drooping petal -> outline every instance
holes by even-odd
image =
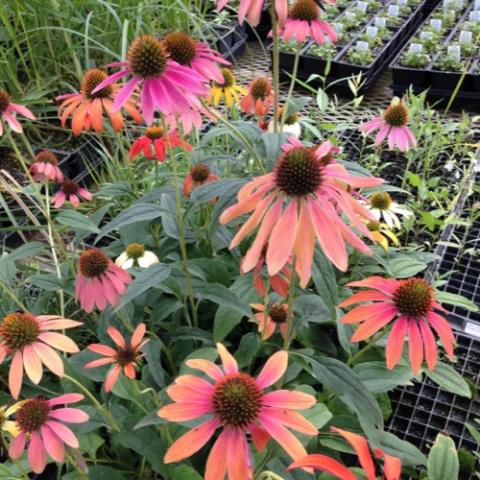
[[[47,460],[47,455],[42,441],[38,432],[33,432],[31,437],[28,449],[28,462],[34,472],[38,474],[43,472],[45,468]]]
[[[43,425],[41,428],[41,433],[46,451],[54,461],[61,462],[65,459],[64,458],[65,451],[63,442],[59,439],[47,425]]]
[[[403,350],[403,348],[408,326],[408,319],[403,316],[394,322],[393,326],[388,338],[386,348],[386,363],[387,369],[392,369],[399,363]]]
[[[410,319],[408,323],[409,349],[409,356],[412,369],[413,373],[416,375],[420,373],[423,360],[423,344],[422,339],[419,328],[417,324],[416,320]]]
[[[10,366],[9,375],[9,386],[12,396],[16,400],[18,398],[21,388],[23,381],[23,358],[21,352],[17,351],[14,355]]]
[[[205,480],[224,480],[227,470],[227,456],[225,453],[227,442],[226,438],[227,434],[224,429],[219,436],[212,448],[208,457],[205,472]]]
[[[300,459],[291,464],[288,468],[288,470],[296,468],[312,468],[335,476],[341,480],[358,480],[357,476],[343,465],[337,461],[325,455],[319,454],[311,454]]]
[[[49,420],[46,424],[53,432],[56,436],[60,438],[64,443],[73,448],[79,448],[79,444],[77,439],[74,433],[67,427],[61,423],[57,421],[53,420]]]

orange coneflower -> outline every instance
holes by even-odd
[[[283,304],[273,303],[266,307],[262,304],[253,304],[249,305],[257,312],[259,312],[254,315],[258,325],[258,330],[261,335],[263,340],[270,338],[274,333],[278,325],[278,327],[280,332],[284,339],[287,337],[287,327],[288,305],[284,303]]]
[[[183,186],[183,190],[184,196],[189,197],[193,189],[206,183],[218,180],[219,178],[218,176],[213,174],[210,169],[206,164],[199,163],[193,166],[190,171],[187,175],[184,180]]]
[[[264,77],[259,77],[252,82],[249,88],[249,93],[241,101],[240,105],[243,112],[251,114],[255,114],[258,116],[263,117],[268,114],[273,103],[274,93],[270,81]]]

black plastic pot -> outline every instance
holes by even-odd
[[[419,87],[423,87],[427,88],[431,85],[431,81],[430,70],[424,69],[424,70],[406,67],[402,66],[397,63],[391,67],[392,78],[393,84],[398,85],[402,85],[407,86],[413,84]]]

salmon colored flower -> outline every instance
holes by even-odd
[[[50,330],[61,330],[78,326],[82,323],[54,315],[45,315],[35,316],[29,312],[17,311],[6,315],[0,324],[0,364],[8,357],[12,359],[9,372],[9,386],[12,396],[17,400],[22,386],[24,369],[29,378],[34,384],[38,384],[43,377],[43,364],[56,375],[62,377],[64,373],[63,362],[59,355],[55,352],[54,348],[69,353],[75,353],[79,351],[77,346],[69,337]]]
[[[184,196],[189,197],[193,189],[206,183],[218,180],[220,178],[211,172],[209,167],[205,164],[200,163],[193,166],[190,171],[188,175],[184,178],[183,189]]]
[[[344,221],[342,213],[359,232],[370,238],[370,233],[361,219],[374,220],[373,215],[354,198],[349,188],[373,187],[384,181],[374,177],[354,177],[332,158],[337,149],[329,141],[311,148],[303,146],[299,140],[291,136],[288,144],[283,146],[284,154],[278,159],[273,172],[254,179],[243,187],[238,194],[238,202],[224,211],[219,220],[224,224],[239,216],[253,212],[237,233],[230,244],[231,249],[239,245],[241,241],[258,227],[257,235],[242,263],[243,271],[247,272],[256,267],[265,246],[268,274],[272,276],[280,272],[291,258],[296,257],[295,267],[303,289],[310,279],[316,237],[325,255],[341,270],[346,271],[348,264],[346,242],[367,255],[371,250]]]
[[[397,147],[404,152],[417,146],[417,141],[414,135],[408,126],[409,118],[409,111],[407,107],[398,97],[394,97],[390,105],[385,111],[383,116],[378,116],[362,124],[359,129],[367,134],[371,133],[378,130],[375,139],[375,145],[379,146],[387,137],[389,149],[393,149]]]
[[[112,109],[116,113],[131,97],[136,88],[140,87],[140,102],[142,113],[148,125],[154,121],[154,112],[157,110],[166,115],[171,113],[180,114],[192,108],[200,108],[199,96],[204,96],[208,95],[208,90],[204,84],[205,78],[192,69],[179,64],[170,58],[162,42],[158,39],[149,35],[142,35],[132,42],[127,54],[127,62],[115,62],[109,66],[120,67],[120,71],[113,74],[96,86],[92,93],[96,93],[107,87],[119,79],[131,75],[132,77],[119,91],[115,96]]]
[[[2,120],[5,121],[14,132],[21,133],[23,132],[23,128],[16,118],[15,114],[19,114],[31,120],[35,120],[36,117],[33,114],[29,109],[21,105],[11,102],[11,99],[8,93],[4,90],[0,89],[0,138],[3,134],[4,129]]]
[[[80,204],[81,199],[88,201],[92,200],[92,195],[89,191],[84,188],[79,186],[75,181],[71,180],[65,180],[61,185],[59,189],[55,194],[52,200],[55,208],[61,208],[67,200],[71,203],[73,207],[77,208]]]
[[[223,368],[206,359],[187,360],[186,365],[207,375],[211,381],[189,374],[180,376],[167,390],[167,394],[175,402],[160,409],[157,415],[173,422],[187,422],[207,416],[205,420],[178,439],[169,448],[164,459],[165,463],[178,462],[198,452],[212,437],[218,428],[222,429],[211,450],[206,465],[205,480],[222,479],[227,475],[230,480],[250,480],[252,476],[251,456],[246,436],[249,432],[256,450],[262,451],[271,437],[295,460],[299,460],[306,455],[306,450],[298,439],[291,433],[289,429],[311,436],[317,434],[317,428],[296,411],[311,408],[315,403],[315,397],[301,392],[285,390],[265,391],[283,376],[287,368],[288,354],[284,350],[271,355],[256,379],[246,373],[239,372],[237,362],[221,343],[217,345]]]
[[[303,43],[308,37],[319,44],[325,43],[325,34],[331,42],[337,42],[337,35],[333,27],[328,23],[320,19],[321,13],[321,9],[316,0],[295,0],[290,9],[288,17],[279,36],[288,42],[294,39],[299,44]]]
[[[405,338],[409,338],[409,353],[410,363],[414,374],[419,374],[425,357],[428,369],[434,370],[438,357],[438,353],[435,338],[432,332],[432,328],[438,335],[450,359],[454,360],[454,338],[452,330],[447,320],[433,310],[445,311],[441,305],[435,301],[435,290],[424,280],[420,278],[411,278],[402,280],[388,279],[377,276],[373,276],[361,281],[350,282],[347,286],[364,287],[368,289],[355,294],[341,303],[339,307],[343,308],[362,302],[371,302],[366,305],[358,306],[343,316],[342,323],[349,324],[362,323],[351,338],[352,342],[359,342],[365,340],[373,335],[388,324],[392,323],[386,347],[386,364],[388,369],[393,369],[399,362],[402,355]]]
[[[34,163],[30,167],[30,173],[35,181],[40,181],[49,180],[55,182],[63,182],[63,174],[58,165],[58,158],[54,153],[48,150],[43,150],[36,154]]]
[[[307,456],[299,461],[293,463],[289,468],[289,470],[296,468],[312,468],[332,475],[341,480],[358,480],[358,476],[337,461],[325,455],[319,454],[313,454]],[[368,480],[377,480],[374,460],[371,455],[369,446],[367,441],[363,436],[332,426],[331,431],[338,434],[346,440],[349,445],[353,448],[366,475]],[[372,449],[375,458],[383,460],[383,471],[385,480],[400,480],[401,476],[401,462],[400,458],[389,455],[384,452],[380,449]]]
[[[77,424],[87,422],[90,416],[78,408],[53,408],[59,406],[76,403],[84,399],[83,395],[70,393],[49,400],[39,397],[30,398],[21,402],[20,406],[15,415],[15,420],[21,433],[11,442],[9,449],[9,456],[14,460],[20,460],[28,441],[27,454],[27,460],[34,473],[42,473],[46,466],[49,455],[55,462],[63,462],[65,454],[65,445],[75,449],[79,449],[79,443],[75,435],[64,423]]]
[[[105,310],[108,305],[115,306],[132,280],[130,274],[125,270],[119,267],[104,253],[100,249],[93,248],[85,251],[81,254],[78,263],[78,270],[75,288],[75,297],[85,311],[90,312],[96,307],[101,311]]]
[[[251,304],[250,306],[259,313],[254,314],[258,325],[258,330],[261,335],[263,340],[270,338],[278,327],[283,338],[286,339],[287,331],[287,323],[288,305],[284,303],[283,304],[273,303],[265,309],[264,304]]]
[[[92,344],[87,347],[90,351],[100,354],[105,357],[85,364],[85,368],[94,368],[112,364],[113,365],[107,374],[105,382],[105,390],[107,393],[111,391],[122,372],[130,379],[135,379],[136,375],[135,369],[139,361],[144,356],[140,352],[141,349],[149,340],[143,340],[146,330],[146,326],[143,322],[136,327],[129,344],[125,339],[121,333],[114,327],[108,327],[107,333],[116,345],[116,348],[101,344]]]
[[[259,77],[252,82],[250,86],[248,95],[242,99],[240,104],[241,108],[244,113],[253,114],[262,117],[268,114],[273,103],[273,90],[270,81],[264,77]]]
[[[116,84],[110,84],[99,90],[94,93],[93,90],[102,82],[107,78],[107,73],[103,70],[95,68],[89,70],[85,73],[81,83],[81,89],[80,93],[74,93],[58,96],[57,101],[63,101],[59,108],[59,116],[63,129],[69,117],[71,117],[71,127],[74,135],[80,135],[84,129],[88,133],[92,128],[95,132],[100,133],[104,131],[104,123],[103,119],[104,115],[108,116],[114,130],[119,131],[123,129],[124,121],[122,114],[118,111],[112,111],[113,100],[120,87]],[[137,124],[142,123],[142,118],[133,101],[126,101],[123,106],[124,110],[128,113]]]
[[[174,149],[178,147],[186,151],[192,151],[192,146],[187,142],[182,140],[175,130],[165,133],[162,127],[158,126],[153,126],[146,129],[146,133],[135,141],[130,148],[129,157],[132,160],[143,151],[143,156],[148,159],[154,159],[164,163],[166,157],[166,153],[168,148]]]
[[[251,26],[255,27],[259,24],[264,4],[264,0],[240,0],[240,4],[239,7],[235,6],[238,10],[239,23],[242,24],[246,18]],[[288,0],[271,0],[275,2],[275,9],[279,24],[283,25],[287,17],[288,11]],[[229,0],[217,0],[217,11],[221,11],[227,4]],[[336,1],[334,0],[328,0],[328,4]]]

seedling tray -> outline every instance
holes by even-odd
[[[211,47],[223,55],[225,59],[232,61],[245,50],[247,35],[246,25],[240,25],[236,23],[228,26],[211,24],[206,28],[206,36],[211,38],[208,40]]]

